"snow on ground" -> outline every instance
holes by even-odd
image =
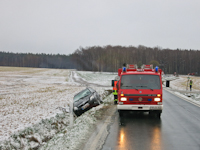
[[[40,147],[42,149],[79,149],[84,140],[88,138],[87,136],[94,124],[96,124],[99,117],[97,114],[104,112],[105,107],[108,107],[113,98],[112,93],[110,96],[106,97],[105,89],[112,89],[110,86],[112,81],[117,75],[117,73],[91,72],[60,69],[23,68],[11,67],[0,67],[0,149],[7,149],[19,149],[23,147],[23,149],[36,149]],[[86,82],[93,83],[92,86],[98,93],[104,97],[104,104],[94,108],[80,116],[76,119],[72,128],[69,125],[69,114],[62,112],[56,108],[61,107],[65,108],[68,106],[74,95],[85,88],[84,84],[75,83],[75,79],[80,79]],[[182,76],[176,77],[169,75],[163,78],[170,81],[170,88],[164,88],[195,103],[199,103],[200,99],[200,77],[191,77],[193,81],[193,88],[192,92],[186,90],[187,80],[187,76]],[[97,85],[102,85],[108,87],[102,87]]]
[[[47,144],[40,148],[40,150],[78,150],[83,149],[84,145],[85,147],[85,142],[91,137],[89,137],[91,133],[95,129],[94,125],[97,124],[99,119],[101,120],[103,117],[107,116],[106,113],[110,113],[109,110],[111,104],[109,103],[113,103],[113,96],[112,94],[110,95],[104,99],[104,104],[93,108],[90,110],[86,112],[75,120],[73,127],[71,128],[68,126],[65,131],[69,131],[68,135],[64,133],[65,130],[53,137]]]
[[[164,89],[168,90],[174,94],[186,99],[189,101],[191,101],[193,103],[200,104],[200,77],[198,76],[193,76],[181,75],[178,77],[177,77],[170,75],[166,75],[165,77],[164,75],[164,80],[169,80],[170,82],[170,87]],[[193,81],[192,91],[190,91],[188,77]]]
[[[60,106],[66,107],[71,99],[73,99],[73,95],[84,87],[71,87],[71,85],[67,85],[66,82],[69,77],[69,70],[44,69],[27,68],[23,70],[24,69],[18,68],[7,68],[1,67],[0,78],[0,116],[0,128],[2,129],[0,133],[0,140],[3,140],[9,137],[14,132],[29,126],[38,122],[42,119],[53,116],[60,110],[55,109]]]
[[[45,142],[51,138],[56,134],[68,126],[69,122],[69,114],[64,114],[57,108],[62,107],[66,108],[68,106],[74,95],[85,88],[85,86],[74,82],[71,76],[74,70],[58,69],[25,68],[11,67],[0,67],[0,135],[0,143],[6,140],[10,140],[13,148],[20,147],[18,143],[24,143],[24,145],[22,144],[25,149],[37,147],[45,144]],[[83,76],[87,77],[85,80],[92,78],[97,75],[91,72],[87,73],[81,72],[74,78],[76,78],[83,73]],[[104,94],[106,88],[100,87],[93,87],[100,95]],[[107,83],[109,87],[112,77],[109,77]],[[24,137],[29,131],[29,129],[31,133],[30,137]],[[100,77],[101,75],[106,76],[103,74],[99,74],[99,79],[105,80],[104,77]],[[13,137],[18,137],[14,139],[18,141],[13,142]],[[61,127],[57,127],[59,123]],[[42,134],[46,134],[46,135],[42,137]],[[100,83],[101,81],[96,82]]]
[[[85,80],[90,83],[94,83],[96,84],[103,85],[101,86],[107,85],[111,86],[111,80],[114,80],[114,76],[115,78],[118,74],[114,72],[110,73],[112,72],[92,72],[86,71],[88,72],[84,71],[79,71],[77,72],[78,76],[79,76]]]

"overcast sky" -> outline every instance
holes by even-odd
[[[149,47],[154,47],[158,46],[163,48],[178,49],[191,49],[200,50],[200,0],[0,0],[0,51],[24,53],[35,53],[70,54],[80,47],[113,45],[130,46],[130,45],[134,46],[143,45]]]

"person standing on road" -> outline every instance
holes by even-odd
[[[190,92],[192,90],[192,86],[193,82],[194,81],[190,80]]]

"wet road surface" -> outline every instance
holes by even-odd
[[[163,91],[164,99],[163,103],[164,107],[160,120],[154,117],[150,117],[148,113],[142,113],[140,114],[131,112],[124,115],[123,118],[119,118],[118,114],[117,112],[112,125],[110,127],[109,134],[103,146],[102,150],[200,150],[200,107],[194,105],[181,99],[165,90]]]

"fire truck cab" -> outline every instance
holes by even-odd
[[[153,70],[153,65],[143,65],[140,70],[139,68],[138,70],[137,65],[128,65],[125,67],[119,68],[118,71],[119,80],[117,84],[118,100],[117,108],[119,113],[120,117],[123,116],[124,112],[129,111],[140,111],[149,112],[149,114],[153,114],[157,117],[160,118],[162,112],[163,106],[163,100],[162,95],[163,97],[162,86],[162,70],[157,67],[156,66]]]

